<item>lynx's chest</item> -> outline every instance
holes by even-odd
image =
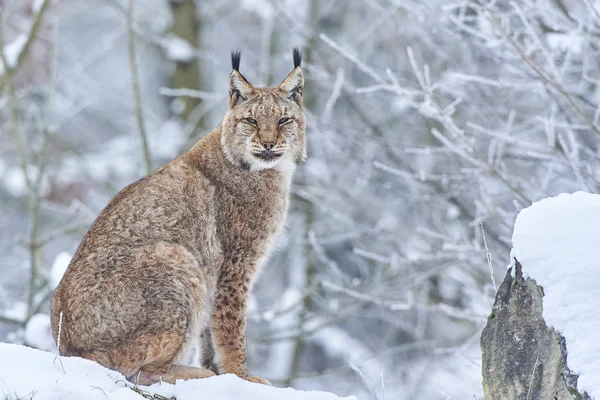
[[[217,228],[223,245],[225,258],[260,267],[268,258],[273,249],[284,226],[288,212],[292,169],[284,174],[276,170],[264,180],[248,180],[236,191],[228,193],[224,196],[221,213],[220,224]]]

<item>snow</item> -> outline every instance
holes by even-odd
[[[553,49],[563,51],[572,51],[576,54],[581,54],[583,46],[584,37],[575,33],[568,34],[560,33],[549,33],[546,35],[546,39],[550,48]]]
[[[19,34],[13,41],[8,44],[4,46],[4,54],[7,66],[10,68],[14,68],[17,64],[18,59],[27,41],[27,36],[24,34]]]
[[[56,288],[60,282],[70,262],[72,257],[70,253],[63,251],[58,254],[55,259],[52,265],[50,272],[50,283],[52,286],[52,288]]]
[[[11,308],[7,308],[2,311],[1,315],[6,318],[17,320],[25,320],[27,313],[27,304],[22,301],[18,301],[13,303]]]
[[[41,9],[46,0],[33,0],[32,5],[32,11],[36,13],[38,13]]]
[[[340,397],[330,393],[314,391],[299,391],[289,388],[276,388],[264,385],[256,384],[245,381],[234,375],[229,374],[210,378],[192,381],[184,381],[178,382],[176,386],[165,384],[167,390],[157,390],[158,393],[164,396],[173,396],[180,400],[196,400],[198,397],[198,393],[202,393],[203,398],[230,400],[276,400],[280,399],[293,400],[331,400],[340,399]],[[349,400],[357,398],[352,396],[344,398]]]
[[[186,138],[181,122],[174,120],[167,120],[162,124],[157,133],[150,137],[150,145],[152,157],[157,157],[169,159],[175,158],[184,146]],[[165,138],[169,138],[169,140],[165,140]]]
[[[91,361],[75,357],[61,357],[47,352],[13,344],[0,343],[0,397],[26,398],[35,392],[35,400],[57,400],[61,399],[82,400],[100,400],[104,399],[125,400],[142,400],[142,396],[130,389],[123,376]],[[211,399],[236,400],[272,400],[284,398],[291,400],[333,400],[341,398],[329,393],[299,391],[289,388],[282,389],[248,382],[233,375],[222,375],[210,378],[188,381],[178,381],[176,385],[164,384],[139,388],[151,393],[157,393],[169,397],[173,396],[180,400],[196,400],[201,392],[202,398]],[[347,397],[346,400],[356,400],[356,397]]]
[[[243,10],[254,13],[264,20],[271,20],[274,15],[274,10],[272,5],[269,1],[265,0],[243,0],[240,5]]]
[[[9,194],[14,197],[18,197],[23,196],[26,192],[27,188],[25,176],[21,168],[15,166],[8,168],[3,177],[5,187]]]
[[[165,49],[166,47],[167,55],[168,59],[175,61],[182,62],[189,62],[193,60],[194,56],[194,48],[185,40],[179,37],[174,35],[170,35],[166,40]]]
[[[55,349],[55,344],[52,338],[50,316],[46,314],[40,313],[32,316],[27,323],[24,335],[25,343],[31,346],[41,349],[50,351]]]
[[[301,303],[302,297],[302,292],[293,286],[286,289],[276,307],[263,313],[261,317],[272,322],[273,329],[279,331],[284,331],[298,326],[299,322],[299,311],[286,313],[282,313],[281,310],[289,309]],[[273,344],[270,350],[272,354],[268,363],[268,370],[274,372],[271,378],[283,380],[292,375],[292,361],[295,348],[295,341],[287,340],[289,341],[280,341]],[[275,312],[281,313],[279,318],[275,318]]]
[[[598,264],[598,239],[600,235],[600,196],[582,192],[576,192],[542,200],[521,211],[517,217],[514,228],[512,257],[516,258],[523,266],[524,274],[532,278],[544,288],[543,316],[546,322],[560,332],[565,338],[568,355],[567,360],[568,367],[579,376],[578,387],[580,391],[586,391],[593,398],[600,399],[600,345],[597,338],[600,327],[600,315],[597,311],[597,306],[600,302],[600,268]]]

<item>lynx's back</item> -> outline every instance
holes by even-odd
[[[255,89],[239,72],[239,53],[232,56],[233,70],[229,77],[230,89],[229,109],[220,126],[196,144],[191,150],[121,191],[100,214],[82,241],[53,297],[52,308],[52,329],[62,354],[88,358],[124,374],[128,379],[147,384],[162,380],[201,378],[220,373],[234,373],[251,381],[268,383],[260,377],[248,377],[245,362],[246,301],[254,280],[272,250],[274,242],[283,228],[288,209],[290,184],[295,165],[305,159],[305,121],[301,106],[303,83],[299,52],[294,51],[295,68],[279,87]]]

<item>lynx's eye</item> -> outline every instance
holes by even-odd
[[[244,118],[242,121],[248,124],[253,125],[257,125],[257,121],[253,118]]]
[[[289,122],[291,122],[291,118],[285,117],[284,117],[279,120],[279,124],[280,126],[285,124]]]

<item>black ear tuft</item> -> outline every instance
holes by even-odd
[[[302,56],[298,48],[294,46],[293,50],[293,54],[294,68],[301,66]]]
[[[233,51],[231,54],[232,67],[233,69],[239,72],[239,68],[241,56],[241,52],[239,51]]]

